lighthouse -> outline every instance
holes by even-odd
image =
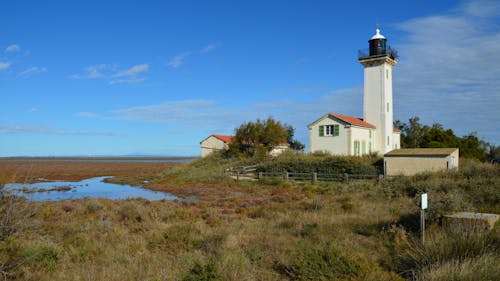
[[[364,80],[363,121],[373,124],[376,128],[375,133],[373,147],[379,154],[383,154],[399,147],[400,141],[400,134],[397,130],[393,128],[393,111],[392,72],[393,68],[397,63],[397,54],[396,50],[387,45],[387,39],[381,34],[379,29],[377,28],[375,33],[368,42],[370,48],[366,51],[359,51],[358,61],[364,66]]]

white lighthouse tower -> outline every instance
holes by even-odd
[[[397,64],[397,53],[394,49],[387,45],[387,39],[381,34],[377,27],[376,33],[369,41],[369,52],[364,52],[360,51],[359,57],[359,61],[364,67],[364,92],[363,115],[363,121],[373,124],[376,128],[373,145],[374,150],[379,154],[383,154],[396,148],[400,148],[400,133],[394,131],[393,124],[393,105],[392,82],[392,72],[393,66]]]

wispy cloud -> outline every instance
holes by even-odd
[[[35,67],[31,67],[19,73],[18,76],[26,78],[33,75],[46,72],[48,70],[44,67],[40,67],[34,66]]]
[[[31,113],[37,112],[40,110],[36,108],[30,108],[26,110],[26,112]]]
[[[100,64],[98,65],[90,66],[85,68],[83,73],[79,74],[75,74],[70,76],[71,79],[100,79],[107,80],[109,84],[132,83],[138,83],[142,82],[147,78],[143,77],[138,76],[145,73],[149,70],[149,64],[143,64],[135,65],[129,68],[121,70],[117,70],[116,66],[105,64]]]
[[[94,113],[90,112],[79,112],[75,114],[75,115],[79,117],[92,118],[99,118],[103,117],[99,114]]]
[[[455,130],[459,134],[466,134],[476,130],[479,136],[491,141],[498,141],[500,137],[500,117],[497,113],[500,102],[500,71],[495,62],[500,60],[500,33],[498,1],[480,1],[481,7],[474,0],[465,3],[456,11],[412,19],[398,24],[397,27],[406,33],[407,37],[397,46],[401,55],[400,63],[394,68],[394,85],[395,115],[404,120],[412,116],[420,116],[425,123],[438,122]],[[483,7],[490,7],[486,11]]]
[[[106,78],[106,75],[102,73],[105,70],[110,68],[110,66],[105,64],[101,64],[97,65],[89,66],[84,69],[84,73],[71,75],[70,78],[75,79],[95,79]]]
[[[190,52],[185,52],[180,54],[179,54],[174,57],[169,61],[167,65],[173,68],[178,68],[183,64],[185,59],[190,55]]]
[[[200,50],[200,53],[204,54],[212,52],[216,50],[216,45],[214,44],[210,44]]]
[[[16,44],[11,44],[13,45],[9,45],[5,50],[5,52],[11,53],[15,52],[19,52],[21,49],[21,47],[20,46]]]
[[[92,136],[116,136],[116,134],[109,132],[83,131],[61,130],[46,127],[41,125],[32,124],[10,125],[0,124],[0,134],[35,134],[58,135],[69,135]]]
[[[128,77],[135,76],[141,73],[146,72],[149,70],[149,65],[147,64],[139,64],[141,65],[136,65],[131,67],[131,68],[120,71],[117,73],[112,76],[114,77]]]
[[[11,65],[10,63],[6,62],[0,62],[0,71],[8,69]]]

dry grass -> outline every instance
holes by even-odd
[[[88,178],[102,176],[115,176],[122,180],[133,181],[141,179],[146,179],[163,171],[177,164],[174,163],[162,162],[74,162],[55,160],[29,160],[31,159],[22,160],[2,159],[0,162],[0,173],[16,182],[25,183],[40,181],[40,179],[77,181]]]
[[[487,268],[499,259],[498,250],[479,252],[473,256],[458,257],[456,253],[444,251],[455,241],[435,238],[428,246],[435,250],[433,256],[424,256],[431,262],[418,263],[419,247],[408,248],[409,243],[419,235],[412,232],[412,218],[418,211],[417,193],[425,189],[433,195],[430,208],[436,207],[435,219],[430,221],[429,228],[439,234],[439,214],[467,206],[489,210],[496,208],[495,193],[499,183],[499,170],[473,165],[455,174],[423,175],[380,182],[366,181],[312,185],[308,183],[273,182],[275,184],[251,183],[237,183],[225,180],[218,184],[214,181],[205,182],[172,177],[172,173],[150,176],[152,187],[178,194],[194,194],[200,196],[200,200],[188,202],[132,200],[83,200],[31,203],[31,208],[38,210],[30,219],[30,227],[12,234],[0,242],[0,265],[20,265],[9,269],[8,279],[27,280],[351,280],[405,280],[398,273],[409,271],[419,272],[411,278],[418,280],[449,280],[444,276],[456,276],[455,280],[474,280],[467,276],[489,276],[496,272]],[[395,258],[409,254],[418,258],[406,263],[397,263]]]

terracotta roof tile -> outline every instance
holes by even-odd
[[[384,156],[390,157],[391,156],[446,156],[451,154],[458,150],[458,148],[410,148],[406,149],[399,149],[393,150],[385,154]]]
[[[211,135],[222,141],[225,143],[232,143],[234,141],[235,137],[235,136],[219,135],[215,134]]]
[[[349,116],[341,114],[332,113],[328,113],[331,115],[343,121],[352,125],[358,126],[371,128],[375,129],[377,127],[356,117]]]

